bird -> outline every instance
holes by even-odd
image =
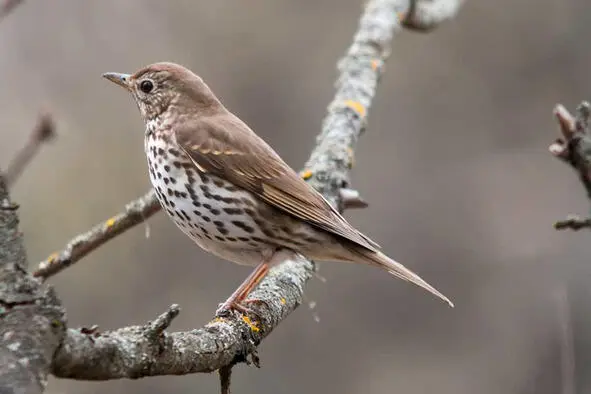
[[[144,148],[148,163],[149,177],[162,208],[181,231],[204,250],[224,260],[256,268],[215,312],[219,316],[235,311],[249,313],[247,296],[263,279],[271,267],[279,263],[279,251],[291,251],[312,260],[357,263],[381,268],[396,277],[412,283],[435,295],[453,307],[453,303],[444,295],[412,271],[382,252],[379,245],[354,227],[317,191],[311,186],[241,119],[226,108],[202,78],[183,66],[168,62],[159,62],[144,67],[132,74],[109,72],[102,76],[131,93],[145,124]]]

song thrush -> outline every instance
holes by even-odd
[[[288,249],[313,260],[361,263],[380,267],[396,277],[412,282],[453,305],[446,297],[413,272],[379,251],[379,246],[352,226],[314,189],[280,158],[278,154],[242,121],[225,107],[200,77],[182,66],[171,63],[156,63],[141,69],[134,74],[106,73],[104,77],[128,90],[136,101],[146,126],[145,133],[145,152],[147,156],[150,178],[162,207],[181,230],[203,249],[226,260],[257,267],[234,293],[218,310],[218,314],[234,309],[244,312],[248,309],[242,304],[248,294],[264,277],[276,260],[277,250]]]

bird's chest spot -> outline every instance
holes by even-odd
[[[151,181],[161,204],[168,215],[182,231],[206,250],[216,249],[216,244],[221,242],[239,249],[259,248],[264,242],[265,235],[259,226],[260,222],[256,202],[251,194],[216,176],[199,171],[186,155],[173,147],[167,147],[165,142],[156,138],[151,138],[146,141],[146,152],[148,159]]]

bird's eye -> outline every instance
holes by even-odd
[[[152,82],[149,80],[145,80],[140,83],[140,88],[142,92],[146,93],[150,93],[154,87]]]

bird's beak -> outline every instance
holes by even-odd
[[[105,73],[104,72],[103,77],[113,82],[129,91],[131,90],[130,79],[131,76],[128,74],[109,72],[110,73]]]

